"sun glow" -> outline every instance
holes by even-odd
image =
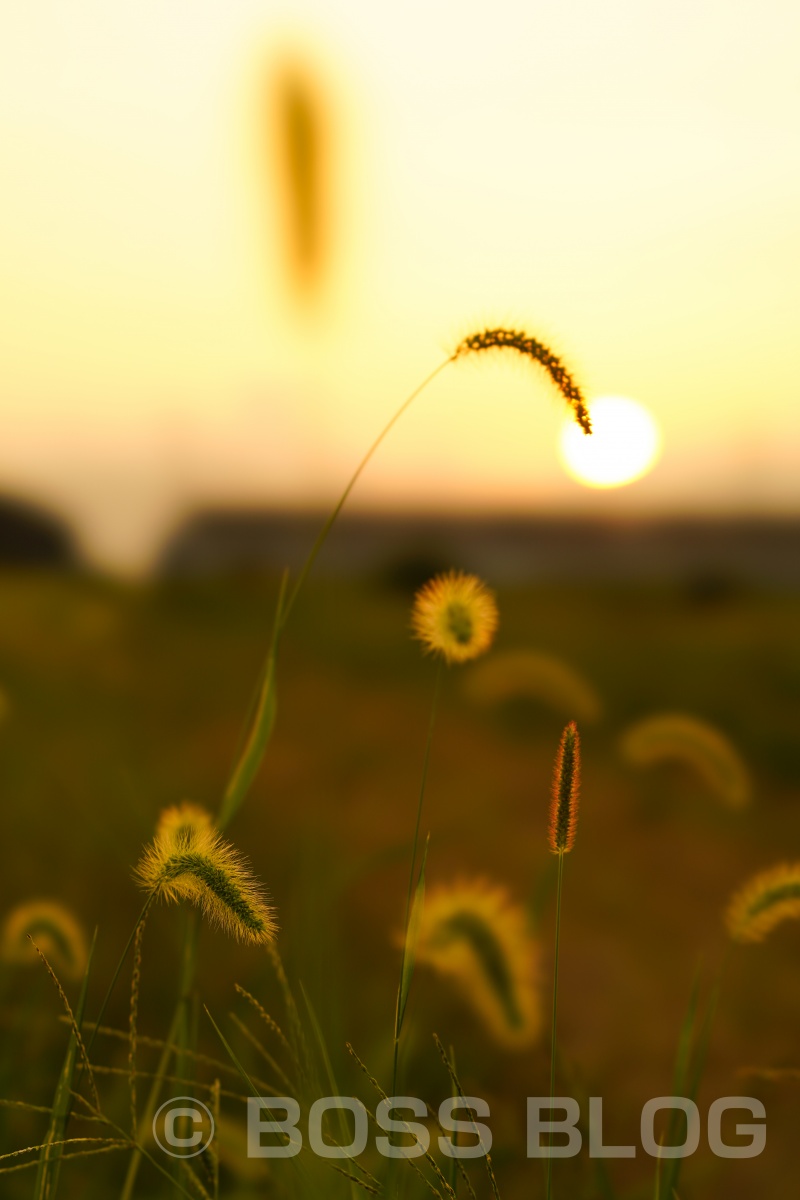
[[[588,405],[593,428],[592,436],[586,436],[572,421],[563,427],[560,439],[560,457],[565,469],[574,479],[588,487],[607,488],[622,486],[640,478],[652,469],[660,454],[661,436],[654,419],[645,407],[631,399],[615,396],[605,396],[594,400]]]

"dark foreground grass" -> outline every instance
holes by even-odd
[[[573,1095],[603,1095],[607,1142],[638,1142],[638,1117],[645,1099],[670,1092],[678,1031],[699,960],[707,987],[726,943],[721,914],[732,891],[755,870],[800,855],[800,651],[797,595],[736,591],[699,603],[692,589],[594,587],[497,589],[501,619],[496,648],[529,647],[562,657],[594,684],[605,706],[601,721],[581,729],[584,764],[580,839],[567,864],[558,1011],[562,1077],[574,1079]],[[98,934],[89,1012],[94,1011],[141,906],[130,872],[163,807],[185,799],[217,809],[267,642],[277,582],[261,579],[134,589],[89,579],[12,575],[0,585],[0,682],[9,708],[0,728],[0,792],[3,798],[0,913],[34,896],[60,899]],[[280,950],[292,980],[302,979],[318,1014],[341,1088],[374,1103],[344,1046],[347,1040],[388,1087],[398,956],[392,937],[402,923],[410,844],[434,668],[408,636],[410,594],[381,585],[314,581],[299,600],[280,652],[277,729],[255,788],[229,832],[271,890],[281,923]],[[542,938],[547,993],[555,876],[546,836],[551,757],[568,714],[527,700],[487,715],[462,695],[466,667],[445,679],[426,802],[429,883],[485,874],[526,902]],[[792,1157],[799,1082],[742,1079],[742,1066],[797,1067],[798,928],[788,925],[732,959],[700,1095],[701,1112],[719,1095],[744,1093],[762,1098],[768,1109],[768,1150],[750,1163],[723,1163],[699,1152],[685,1167],[681,1197],[791,1194],[796,1176]],[[541,1165],[524,1160],[525,1096],[548,1094],[549,1046],[515,1054],[497,1047],[448,986],[419,968],[411,994],[402,1074],[409,1089],[438,1103],[450,1090],[430,1034],[454,1045],[464,1086],[491,1103],[495,1162],[504,1199],[539,1194]],[[718,725],[738,747],[754,774],[754,802],[744,813],[728,812],[688,771],[657,769],[638,774],[621,763],[616,746],[625,725],[653,711],[692,712]],[[41,967],[1,970],[2,1095],[49,1106],[66,1043],[57,998]],[[233,988],[238,980],[280,1017],[281,1001],[268,958],[204,928],[199,957],[199,993],[218,1021],[247,1007]],[[151,916],[145,939],[139,1021],[141,1035],[163,1036],[176,999],[180,915],[164,908]],[[71,1168],[59,1195],[117,1196],[122,1164],[109,1157]],[[31,1117],[0,1111],[1,1153],[37,1139],[42,1130]],[[652,1189],[652,1164],[639,1149],[636,1161],[611,1165],[619,1187]],[[596,1195],[588,1164],[559,1166],[556,1195]],[[33,1174],[4,1177],[2,1195],[30,1196]],[[223,1167],[224,1195],[264,1194]],[[105,1062],[124,1067],[127,1047],[101,1042]],[[108,1020],[126,1026],[126,986],[121,986]],[[201,1024],[200,1047],[220,1053],[212,1028]],[[230,1101],[228,1116],[243,1127],[243,1109]],[[142,1195],[161,1186],[142,1170]]]

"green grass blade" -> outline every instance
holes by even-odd
[[[690,1099],[696,1099],[702,1074],[704,1070],[715,1016],[719,1000],[721,985],[719,979],[712,990],[697,1040],[697,1045],[689,1089],[686,1094]]]
[[[398,998],[395,1038],[399,1039],[413,976],[419,932],[424,908],[425,886],[425,875],[430,836],[427,836],[404,942],[402,967]]]
[[[688,1089],[689,1075],[692,1063],[692,1055],[700,985],[700,967],[698,967],[694,977],[688,1005],[680,1031],[673,1083],[673,1095],[690,1097]],[[657,1171],[657,1180],[667,1197],[671,1197],[678,1181],[682,1159],[676,1158],[664,1160],[667,1164],[661,1181],[661,1159],[656,1159]],[[679,1119],[677,1110],[672,1110],[668,1125],[666,1144],[674,1146],[677,1133]]]
[[[300,989],[306,1009],[314,1039],[316,1043],[330,1095],[336,1096],[340,1094],[323,1033],[314,1009],[301,982]],[[339,1108],[338,1113],[339,1135],[342,1140],[341,1144],[345,1146],[349,1144],[350,1136],[344,1111]],[[350,1195],[357,1195],[351,1178]]]
[[[45,1146],[40,1154],[33,1194],[35,1200],[53,1200],[56,1193],[63,1149],[62,1145],[51,1147],[48,1143],[63,1143],[72,1100],[72,1086],[78,1058],[78,1046],[75,1034],[71,1030],[68,1046],[56,1088]],[[81,988],[75,1018],[77,1026],[80,1031],[84,1015],[91,967],[97,936],[95,928]]]
[[[98,1030],[102,1023],[103,1017],[129,952],[134,943],[139,927],[146,917],[153,900],[153,895],[149,895],[146,900],[127,941],[119,960],[103,1001],[92,1026],[92,1032],[87,1043],[87,1056],[91,1053]],[[78,1085],[80,1082],[82,1071],[78,1075]]]
[[[458,1183],[458,1160],[452,1157],[449,1161],[448,1183],[457,1197]],[[449,1059],[451,1071],[451,1094],[454,1099],[458,1099],[458,1094],[456,1086],[452,1081],[456,1074],[456,1061],[454,1048],[451,1044],[449,1048]]]
[[[240,1076],[247,1085],[249,1097],[257,1098],[268,1113],[270,1112],[269,1101],[262,1096],[243,1065],[211,1014],[207,1006],[203,1005],[204,1010],[216,1033],[222,1045]],[[307,1179],[307,1174],[299,1160],[302,1155],[294,1155],[288,1160],[303,1178]]]
[[[276,657],[285,604],[288,579],[288,572],[284,571],[282,578],[273,623],[270,643],[255,703],[253,707],[245,737],[225,791],[216,824],[221,830],[225,829],[239,809],[257,774],[270,739],[276,715]]]
[[[661,1160],[659,1157],[656,1161],[655,1188],[654,1189],[654,1200],[661,1200]]]
[[[150,1132],[170,1058],[174,1052],[180,1017],[180,1006],[178,1005],[174,1013],[169,1031],[160,1056],[155,1076],[152,1083],[146,1104],[137,1128],[137,1138],[139,1145],[133,1152],[128,1167],[121,1194],[121,1200],[131,1200],[144,1151],[143,1146]]]

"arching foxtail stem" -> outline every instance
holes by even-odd
[[[512,349],[540,364],[546,371],[572,410],[576,420],[586,434],[591,433],[591,424],[582,391],[561,359],[539,340],[519,331],[496,328],[478,332],[462,339],[450,356],[437,366],[403,402],[371,445],[355,470],[333,510],[325,522],[302,568],[283,610],[279,631],[284,627],[300,590],[329,532],[361,474],[380,445],[397,422],[426,387],[451,363],[469,354],[491,349]]]
[[[586,433],[591,433],[591,424],[581,390],[560,358],[539,340],[519,331],[497,328],[481,331],[463,339],[451,354],[432,371],[406,398],[375,439],[358,465],[316,538],[291,590],[279,605],[257,703],[255,716],[247,736],[247,771],[242,774],[240,760],[236,763],[225,793],[218,825],[223,829],[234,816],[251,784],[269,741],[274,720],[276,687],[275,662],[280,639],[301,589],[338,516],[360,476],[375,452],[398,421],[424,389],[451,363],[469,354],[491,349],[511,349],[542,365],[571,408],[576,419]]]

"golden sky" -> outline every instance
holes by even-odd
[[[590,395],[628,395],[648,406],[663,432],[663,454],[653,473],[629,487],[597,494],[567,476],[556,450],[563,413],[544,375],[500,359],[450,366],[399,425],[363,477],[353,499],[362,504],[523,508],[538,511],[794,511],[799,509],[800,427],[798,336],[800,309],[800,7],[792,0],[575,1],[556,5],[504,0],[485,6],[414,0],[392,8],[363,1],[141,0],[134,6],[99,0],[41,0],[0,8],[0,262],[0,334],[3,368],[0,486],[60,506],[77,522],[92,553],[122,567],[142,563],[178,514],[199,502],[330,503],[391,411],[462,336],[486,325],[510,324],[540,336],[563,355]],[[301,305],[287,275],[269,85],[287,54],[315,75],[324,124],[330,253],[315,303]]]

